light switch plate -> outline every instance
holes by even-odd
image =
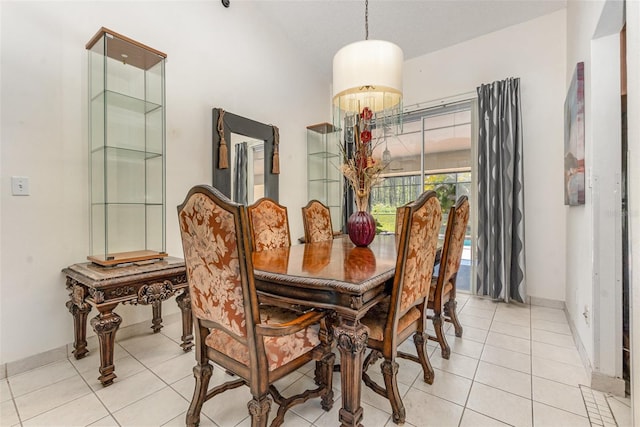
[[[11,176],[12,191],[12,195],[17,196],[29,196],[29,178],[21,176]]]

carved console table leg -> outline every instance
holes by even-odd
[[[190,295],[188,289],[185,289],[182,294],[176,297],[176,301],[182,313],[182,342],[181,346],[185,352],[190,351],[193,346],[193,326]]]
[[[115,337],[117,331],[122,320],[120,316],[112,311],[117,305],[117,303],[97,308],[100,312],[98,316],[94,317],[90,322],[99,339],[100,355],[101,366],[99,370],[101,375],[98,378],[104,386],[111,385],[117,376],[114,372],[115,368],[113,360],[114,353]]]
[[[66,304],[66,306],[73,317],[74,321],[74,349],[72,353],[76,359],[81,359],[88,353],[86,337],[86,322],[88,314],[92,308],[85,300],[87,293],[87,289],[74,279],[67,277],[66,283],[66,287],[69,292],[70,299]]]
[[[368,336],[368,329],[357,321],[349,321],[345,320],[342,324],[336,327],[334,331],[341,357],[341,375],[342,401],[342,407],[339,412],[339,418],[342,427],[362,427],[361,421],[363,416],[363,409],[359,404],[361,397],[361,390],[363,359],[365,349]]]
[[[86,326],[88,314],[91,310],[91,306],[85,303],[81,306],[77,305],[71,300],[66,303],[66,306],[73,316],[74,322],[74,349],[72,353],[76,359],[81,359],[88,353],[86,335]]]

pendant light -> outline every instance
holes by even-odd
[[[368,39],[368,0],[365,0],[365,40],[349,44],[340,49],[335,55],[333,61],[333,94],[334,116],[335,125],[342,127],[344,118],[354,114],[358,114],[367,106],[374,114],[374,121],[377,127],[381,125],[397,124],[401,122],[402,102],[402,78],[403,52],[396,44],[386,41]]]
[[[385,164],[389,164],[391,161],[391,154],[389,150],[388,151],[387,140],[385,136],[385,150],[383,151],[382,160]]]

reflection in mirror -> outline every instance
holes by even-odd
[[[212,184],[229,198],[243,204],[251,204],[260,198],[267,197],[277,202],[279,198],[279,168],[274,160],[278,151],[276,144],[278,132],[276,126],[264,124],[223,110],[219,108],[213,108],[212,154],[213,166]],[[236,154],[236,150],[241,153],[246,148],[246,154]],[[237,173],[242,175],[239,179]],[[234,184],[240,181],[240,185]]]
[[[231,132],[231,159],[230,166],[232,179],[231,182],[231,191],[233,201],[246,205],[252,204],[257,200],[264,196],[264,141]]]

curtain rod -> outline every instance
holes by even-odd
[[[441,107],[445,107],[451,105],[469,101],[476,98],[477,94],[475,91],[471,91],[450,96],[428,101],[409,105],[404,107],[404,111],[405,113],[417,111],[440,106]]]

